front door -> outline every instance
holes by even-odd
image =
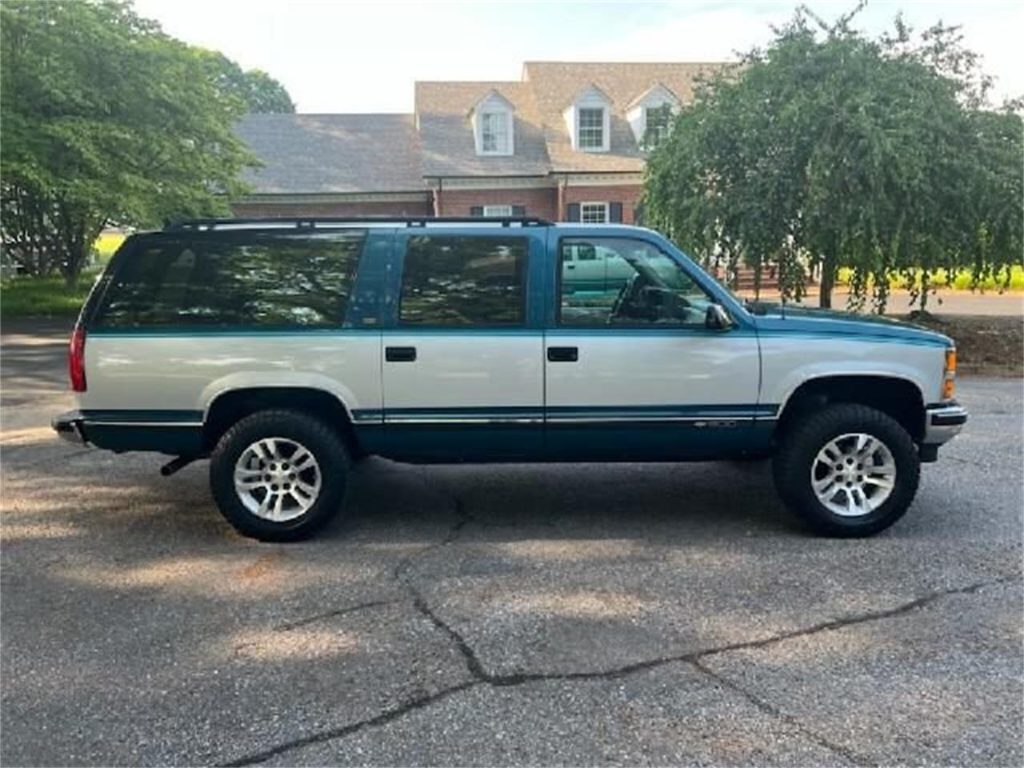
[[[543,233],[510,228],[508,235],[446,234],[435,230],[399,235],[398,250],[402,252],[399,300],[390,328],[383,332],[384,445],[380,452],[395,458],[422,461],[494,461],[536,458],[543,446],[543,335],[540,318],[530,317],[531,260],[538,265],[544,249]]]
[[[557,246],[554,327],[548,329],[545,342],[546,435],[549,456],[569,460],[617,460],[713,458],[742,453],[752,445],[754,418],[758,411],[759,357],[756,335],[740,323],[724,330],[707,327],[706,320],[711,297],[675,258],[648,241],[623,237],[562,237]]]

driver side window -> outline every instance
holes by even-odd
[[[710,299],[678,264],[655,247],[643,241],[624,238],[566,238],[560,242],[560,299],[559,324],[567,327],[618,326],[645,327],[655,325],[703,327]],[[591,258],[580,258],[584,253]]]

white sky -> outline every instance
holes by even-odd
[[[412,112],[414,80],[518,80],[524,60],[637,61],[717,61],[735,58],[734,52],[765,44],[772,36],[770,25],[787,21],[798,3],[775,0],[628,2],[533,2],[352,2],[315,0],[135,0],[137,12],[160,22],[166,32],[190,43],[220,50],[246,68],[262,68],[285,85],[300,112]],[[1024,94],[1024,61],[1020,52],[1024,27],[1024,2],[981,0],[977,2],[925,2],[873,0],[858,18],[858,24],[873,35],[886,28],[900,9],[911,26],[922,29],[939,20],[962,25],[967,45],[984,56],[985,71],[996,77],[996,99]],[[854,7],[854,1],[808,0],[814,12],[831,19]]]

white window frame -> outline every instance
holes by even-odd
[[[586,152],[596,152],[607,151],[608,139],[607,131],[608,127],[608,111],[607,107],[600,105],[581,105],[577,107],[576,131],[577,133],[577,145],[580,150]],[[582,111],[600,112],[600,126],[601,134],[599,143],[595,145],[589,145],[585,146],[582,141],[583,132],[582,119]]]
[[[506,156],[512,153],[509,151],[511,140],[511,114],[506,110],[489,109],[481,112],[479,120],[480,128],[480,155],[497,155]],[[488,148],[486,144],[485,125],[489,118],[503,124],[504,133],[494,133],[495,143],[494,148]]]
[[[580,224],[605,224],[609,222],[610,204],[607,202],[590,201],[592,202],[580,202]],[[588,207],[592,209],[600,208],[603,212],[601,221],[588,221],[585,213]]]
[[[592,83],[590,86],[578,94],[573,102],[565,108],[563,114],[573,149],[577,151],[589,153],[604,153],[610,151],[610,136],[611,132],[610,117],[612,104],[606,95]],[[601,146],[582,147],[580,143],[580,112],[584,109],[601,110],[602,115],[601,128]]]
[[[485,217],[511,217],[513,214],[511,205],[501,204],[503,205],[486,205],[482,206],[482,215]]]
[[[475,106],[471,114],[471,118],[476,154],[480,156],[514,156],[514,110],[509,102],[499,94],[492,91],[489,95],[479,101]],[[495,116],[500,120],[504,118],[504,146],[499,145],[492,149],[484,149],[484,115]]]

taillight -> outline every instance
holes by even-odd
[[[85,392],[87,388],[85,372],[85,348],[86,332],[84,328],[76,326],[70,339],[68,362],[71,387],[73,392]]]

